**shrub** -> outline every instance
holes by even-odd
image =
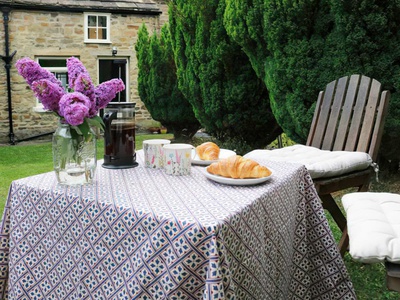
[[[226,0],[226,8],[224,16],[225,26],[230,37],[240,44],[249,58],[259,77],[263,79],[270,94],[272,111],[278,122],[288,136],[297,142],[304,143],[307,137],[318,92],[323,89],[328,82],[343,76],[353,74],[363,74],[380,81],[385,89],[389,89],[392,94],[388,118],[380,153],[388,160],[398,163],[400,156],[400,97],[398,91],[400,83],[400,5],[396,1],[360,0],[351,1],[331,0],[305,0],[299,1],[261,0]]]
[[[233,138],[247,144],[252,147],[262,147],[267,145],[282,132],[271,112],[268,92],[262,80],[258,78],[250,63],[249,59],[238,44],[228,37],[223,24],[223,15],[225,8],[225,1],[193,1],[177,0],[170,3],[169,15],[170,21],[170,27],[180,89],[192,105],[196,116],[206,131],[222,142]]]
[[[138,62],[139,73],[138,74],[138,87],[139,95],[154,120],[158,121],[163,125],[167,127],[169,132],[174,134],[175,139],[188,139],[192,137],[200,127],[200,125],[195,116],[191,105],[178,88],[176,74],[176,69],[172,50],[169,30],[167,25],[163,25],[160,36],[155,33],[150,37],[146,26],[143,24],[139,30],[137,44],[135,45]]]

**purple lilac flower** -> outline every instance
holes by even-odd
[[[60,107],[60,115],[65,118],[66,121],[71,125],[76,126],[82,124],[85,118],[89,116],[89,110],[91,103],[88,97],[81,93],[77,92],[73,92],[65,95],[61,97],[59,105]]]
[[[96,102],[92,103],[92,104],[89,110],[89,118],[91,118],[97,115],[98,114],[98,110],[96,104]]]
[[[95,111],[96,104],[95,95],[95,91],[94,93],[95,88],[91,81],[90,77],[88,75],[84,74],[80,74],[76,80],[75,83],[75,92],[79,92],[83,94],[88,97],[91,103],[89,108],[91,112],[89,113],[91,117],[97,114],[97,112],[93,115],[92,115],[91,111]]]
[[[95,88],[96,102],[96,110],[98,110],[106,107],[109,102],[115,97],[117,93],[125,89],[125,85],[121,79],[112,79],[110,80],[102,83]]]
[[[79,75],[86,75],[90,82],[91,83],[89,75],[86,69],[80,60],[75,57],[71,57],[67,59],[67,65],[68,73],[69,87],[74,90],[76,89],[75,85]]]
[[[26,57],[17,61],[16,66],[18,72],[26,81],[30,86],[32,85],[34,81],[40,80],[42,79],[46,79],[53,83],[58,85],[58,86],[62,87],[62,83],[49,71],[41,67],[38,63],[27,57]]]
[[[88,114],[89,108],[84,105],[80,103],[74,103],[64,109],[64,117],[68,124],[72,125],[73,126],[77,126],[83,123],[85,118]]]
[[[47,79],[42,79],[33,82],[31,87],[36,97],[40,100],[43,105],[45,109],[54,111],[59,114],[59,102],[61,97],[66,93],[63,87],[61,87]]]

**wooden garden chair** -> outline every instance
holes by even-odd
[[[387,114],[390,95],[390,91],[381,91],[381,84],[377,81],[366,76],[352,75],[343,77],[328,84],[324,90],[319,93],[317,104],[306,145],[313,146],[325,150],[342,151],[358,151],[368,153],[374,162],[376,161],[384,128],[384,122]],[[331,178],[324,178],[313,180],[324,207],[331,215],[343,233],[338,246],[343,257],[348,247],[348,238],[346,226],[346,218],[332,196],[334,192],[354,187],[364,192],[369,190],[371,177],[375,171],[370,167],[366,169]]]
[[[358,154],[368,156],[370,161],[365,164],[360,164],[357,170],[341,168],[341,174],[331,176],[331,171],[320,174],[311,169],[325,163],[325,158],[312,164],[310,160],[314,159],[310,153],[307,162],[300,155],[296,160],[297,146],[293,146],[272,150],[255,150],[245,155],[246,157],[253,158],[261,157],[281,161],[299,162],[305,164],[309,170],[324,208],[329,212],[343,233],[338,246],[342,257],[348,248],[348,238],[346,226],[346,218],[333,198],[332,193],[349,188],[355,188],[359,191],[368,191],[371,179],[374,173],[372,162],[376,161],[384,127],[384,122],[388,109],[388,104],[390,97],[390,91],[381,91],[381,84],[374,79],[361,75],[350,75],[328,83],[325,90],[320,92],[318,98],[306,145],[299,149],[306,148],[305,153],[315,150],[329,156],[343,154],[342,164],[347,162],[346,155]]]

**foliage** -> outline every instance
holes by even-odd
[[[267,146],[267,149],[274,149],[281,148],[294,145],[297,144],[289,138],[285,133],[282,133],[277,139]]]
[[[320,89],[327,83],[327,77],[319,62],[323,57],[323,52],[326,34],[332,27],[332,18],[328,7],[318,0],[305,0],[294,3],[290,1],[281,1],[251,0],[244,3],[238,0],[227,0],[227,7],[225,17],[227,31],[245,50],[258,74],[264,81],[270,93],[271,105],[274,114],[284,131],[289,137],[298,142],[303,142],[307,136],[313,110],[313,104]],[[329,68],[329,76],[334,76]]]
[[[400,4],[394,1],[360,0],[353,1],[325,0],[282,1],[278,0],[226,0],[227,6],[224,16],[225,25],[229,35],[243,47],[259,77],[263,79],[269,91],[272,110],[278,122],[288,136],[297,142],[305,143],[318,93],[326,84],[339,77],[356,73],[363,74],[376,79],[392,92],[391,105],[381,152],[389,159],[398,161],[400,156],[400,123],[399,119],[400,109],[400,102],[397,90],[399,83],[400,61]]]
[[[400,46],[400,3],[397,1],[381,0],[358,0],[354,1],[337,2],[340,4],[333,7],[337,28],[337,38],[331,43],[341,41],[341,50],[339,54],[344,58],[339,62],[344,71],[363,73],[378,80],[382,83],[383,88],[391,91],[391,97],[388,117],[385,126],[385,131],[380,150],[381,161],[391,161],[393,165],[387,167],[397,170],[400,158]]]
[[[138,62],[139,71],[138,76],[138,89],[141,99],[146,106],[153,119],[158,121],[168,128],[169,132],[173,133],[176,139],[181,139],[184,135],[189,138],[193,136],[201,126],[195,116],[191,105],[178,88],[176,74],[176,68],[172,51],[169,29],[167,24],[163,26],[160,36],[155,33],[150,37],[146,27],[143,23],[139,31],[137,44],[135,45]]]
[[[268,93],[263,82],[256,75],[248,58],[237,43],[228,37],[223,24],[223,15],[225,8],[225,0],[190,1],[178,0],[170,3],[169,16],[171,33],[177,71],[179,87],[192,105],[197,118],[208,133],[222,141],[233,139],[240,140],[252,147],[263,147],[276,138],[282,132],[271,112]]]

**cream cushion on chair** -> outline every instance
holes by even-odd
[[[367,169],[372,164],[372,160],[369,154],[363,152],[343,151],[332,151],[324,150],[314,147],[302,145],[295,145],[272,150],[253,150],[243,156],[254,160],[261,159],[299,163],[305,165],[313,179],[332,177],[356,171]]]
[[[366,263],[374,263],[386,260],[392,262],[400,263],[400,195],[391,193],[356,192],[344,195],[342,198],[342,203],[347,215],[347,223],[349,239],[349,254],[356,260]]]

